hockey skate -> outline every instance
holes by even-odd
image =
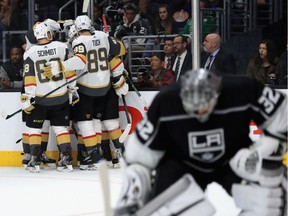
[[[30,162],[29,162],[27,167],[28,167],[30,172],[35,173],[39,173],[40,171],[41,158],[38,156],[32,156]]]
[[[56,168],[56,160],[49,158],[45,153],[44,151],[41,156],[41,164],[42,162],[43,166],[47,166],[51,168]]]
[[[80,167],[79,165],[80,170],[97,170],[99,167],[99,163],[102,158],[101,153],[99,148],[94,148],[96,149],[91,150],[91,153],[87,152],[85,153],[85,157],[84,159],[80,161]]]
[[[113,168],[120,168],[120,158],[122,158],[122,156],[121,149],[116,149],[114,153],[114,156],[112,160]]]
[[[57,170],[61,172],[66,171],[70,172],[73,171],[73,165],[72,167],[73,159],[69,154],[62,154],[61,152],[60,157],[60,159],[57,164],[58,166],[57,165]]]
[[[28,169],[28,165],[31,159],[31,154],[25,153],[24,154],[24,159],[23,157],[22,163],[24,167],[25,171],[26,170]]]

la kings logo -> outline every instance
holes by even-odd
[[[192,132],[188,133],[189,151],[190,157],[197,160],[202,162],[209,163],[213,162],[220,158],[225,152],[225,146],[224,133],[223,129],[217,129],[213,130],[201,131],[196,132]]]

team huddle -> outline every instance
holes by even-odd
[[[41,148],[41,134],[44,121],[49,120],[51,126],[56,135],[57,144],[60,154],[57,164],[57,169],[61,171],[65,169],[72,172],[72,151],[69,131],[72,126],[72,121],[78,137],[78,161],[82,170],[90,170],[97,169],[98,162],[102,159],[103,154],[112,162],[116,163],[124,150],[124,145],[118,141],[122,133],[119,125],[118,102],[118,96],[126,95],[128,91],[128,85],[125,80],[123,74],[124,67],[119,56],[124,55],[126,51],[122,42],[110,37],[105,32],[94,31],[91,25],[91,21],[88,16],[83,15],[76,18],[75,25],[72,21],[70,26],[65,25],[69,42],[71,46],[70,50],[66,43],[52,40],[56,30],[60,32],[60,24],[50,19],[35,25],[33,30],[37,43],[27,49],[24,56],[24,92],[21,97],[22,107],[27,114],[25,118],[28,139],[29,147],[24,148],[25,161],[31,172],[39,172],[44,152]],[[110,138],[115,146],[115,158],[111,159]],[[102,139],[102,131],[106,131],[105,139]]]
[[[164,88],[157,94],[148,111],[124,145],[119,139],[122,134],[119,124],[118,99],[128,93],[128,85],[125,78],[124,66],[120,58],[126,53],[123,43],[103,32],[93,30],[89,16],[81,15],[73,22],[63,26],[67,29],[68,45],[58,41],[52,41],[55,30],[61,30],[57,23],[50,20],[36,24],[33,31],[38,43],[27,49],[24,56],[24,92],[21,96],[23,110],[27,113],[25,120],[28,137],[22,139],[29,144],[24,149],[28,155],[26,162],[31,172],[40,172],[40,165],[45,157],[41,136],[47,119],[56,135],[57,145],[60,153],[56,168],[60,171],[72,171],[72,151],[69,131],[73,124],[78,137],[78,158],[80,170],[96,170],[103,157],[115,164],[122,155],[127,165],[124,171],[123,189],[112,215],[151,215],[212,216],[216,211],[203,192],[209,183],[214,181],[220,184],[233,198],[237,206],[242,209],[241,216],[281,216],[286,214],[286,188],[287,170],[281,161],[287,150],[287,96],[247,77],[238,77],[216,74],[204,69],[188,71],[180,77],[179,82]],[[263,131],[259,140],[253,144],[249,136],[249,126],[252,119]],[[115,148],[115,155],[111,156],[110,138]]]

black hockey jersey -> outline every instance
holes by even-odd
[[[176,160],[182,161],[200,172],[212,172],[221,166],[226,165],[239,149],[247,147],[252,143],[249,135],[251,119],[262,129],[266,129],[273,134],[282,134],[287,133],[287,126],[283,128],[283,124],[287,124],[286,116],[281,117],[281,112],[285,108],[286,98],[283,94],[246,77],[233,77],[227,76],[223,77],[222,88],[217,104],[214,110],[207,121],[203,123],[199,122],[195,117],[189,115],[184,111],[181,99],[179,95],[180,89],[178,83],[167,87],[161,91],[156,96],[143,120],[138,124],[136,130],[130,137],[127,144],[125,158],[128,163],[140,163],[152,169],[156,167],[160,160],[164,155]]]

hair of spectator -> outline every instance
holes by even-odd
[[[163,53],[155,52],[156,53],[152,53],[151,58],[154,56],[161,60],[162,61],[164,61],[164,54]]]
[[[128,4],[124,5],[123,9],[126,10],[132,10],[137,14],[138,13],[138,9],[136,5],[133,3],[126,3]]]

